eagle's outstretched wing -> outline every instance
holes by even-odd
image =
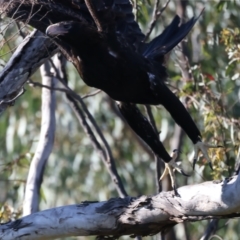
[[[11,0],[10,2],[7,0],[0,0],[0,10],[5,13],[8,17],[24,22],[45,33],[47,27],[52,24],[64,21],[84,21],[93,26],[94,22],[89,12],[84,0]],[[134,18],[132,6],[129,0],[92,0],[93,3],[97,11],[99,17],[106,29],[113,25],[116,32],[118,34],[130,45],[135,45],[142,41],[145,37]]]

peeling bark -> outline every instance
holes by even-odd
[[[236,176],[219,182],[206,182],[205,183],[182,187],[177,190],[182,197],[176,197],[173,192],[163,192],[154,196],[143,196],[136,198],[131,197],[119,198],[115,198],[102,202],[84,202],[78,205],[73,205],[55,208],[35,213],[12,222],[5,223],[0,226],[0,239],[8,240],[15,239],[27,240],[28,239],[54,239],[58,237],[99,235],[97,236],[113,236],[114,239],[123,235],[129,235],[133,236],[138,235],[146,236],[155,234],[159,232],[165,232],[170,228],[180,222],[193,221],[198,221],[208,219],[231,218],[240,216],[240,176]]]

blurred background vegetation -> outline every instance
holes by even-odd
[[[184,1],[176,0],[170,1],[164,12],[159,18],[150,38],[160,33],[170,22],[176,13],[186,20],[206,9],[184,43],[173,51],[168,61],[169,86],[183,101],[202,132],[204,140],[225,147],[211,152],[214,169],[213,173],[204,159],[200,158],[194,172],[192,170],[193,145],[185,135],[180,139],[181,159],[183,168],[192,175],[186,178],[177,173],[178,186],[202,182],[214,179],[221,179],[233,175],[238,167],[240,144],[239,122],[240,112],[240,106],[239,102],[240,92],[239,62],[240,58],[240,0],[221,1],[194,0]],[[56,114],[57,126],[54,149],[48,161],[45,172],[41,192],[41,210],[64,205],[96,200],[101,201],[118,196],[117,192],[105,167],[66,101],[64,94],[57,92],[57,103]],[[0,220],[3,222],[20,217],[24,193],[24,189],[30,163],[38,142],[41,119],[41,88],[31,86],[26,84],[26,93],[18,99],[13,107],[7,109],[0,119]],[[89,110],[96,120],[110,145],[116,160],[117,169],[121,177],[127,192],[130,196],[149,195],[157,193],[154,156],[143,145],[129,128],[118,116],[111,100],[102,92],[84,100]],[[1,18],[0,67],[2,69],[22,39],[19,33],[19,27],[11,19]],[[164,108],[160,106],[152,108],[158,130],[161,131],[160,137],[170,153],[175,147],[171,139],[175,136],[176,127],[174,122]],[[200,239],[208,226],[209,220],[194,223],[178,224],[166,239]],[[134,0],[134,12],[143,32],[147,32],[151,21],[155,1],[151,0]],[[218,220],[215,234],[224,239],[239,239],[239,220]],[[68,63],[69,86],[82,96],[96,90],[85,85],[72,65]],[[184,70],[188,72],[188,77],[184,76],[182,64],[182,56],[188,57]],[[40,75],[37,71],[30,79],[40,82]],[[163,190],[169,190],[168,181],[163,181]],[[21,31],[28,32],[32,31],[30,27],[25,26]],[[159,7],[160,10],[167,1],[161,0]],[[143,239],[156,239],[160,236],[152,236]],[[93,239],[81,237],[68,239]]]

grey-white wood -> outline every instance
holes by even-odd
[[[56,107],[55,91],[46,88],[42,88],[42,104],[41,111],[42,115],[40,136],[36,151],[31,162],[28,174],[25,190],[24,200],[23,207],[23,216],[39,211],[40,190],[43,178],[46,163],[52,151],[53,146],[54,142],[55,130],[55,105]],[[42,84],[53,88],[55,84],[56,80],[52,75],[50,70],[51,68],[49,61],[47,61],[40,67],[40,71],[42,79]]]
[[[187,221],[195,221],[216,218],[229,218],[239,216],[240,208],[240,177],[236,176],[232,178],[218,183],[214,182],[206,182],[199,184],[182,187],[178,189],[181,198],[174,196],[173,192],[163,192],[154,196],[143,196],[136,198],[131,197],[110,199],[109,201],[101,202],[87,202],[80,204],[55,208],[35,213],[20,219],[14,222],[7,223],[0,226],[0,239],[6,240],[19,239],[23,240],[32,239],[54,239],[58,237],[99,235],[104,236],[111,235],[115,236],[130,235],[145,235],[154,234],[162,230],[165,230],[174,225],[180,222]]]

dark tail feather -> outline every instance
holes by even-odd
[[[147,44],[145,51],[143,52],[143,56],[153,59],[158,60],[163,59],[162,57],[170,51],[187,35],[201,15],[201,13],[199,16],[195,18],[195,17],[191,18],[188,22],[184,23],[179,26],[180,22],[180,18],[179,16],[175,16],[175,17],[171,23],[162,33],[162,34],[157,37]]]

